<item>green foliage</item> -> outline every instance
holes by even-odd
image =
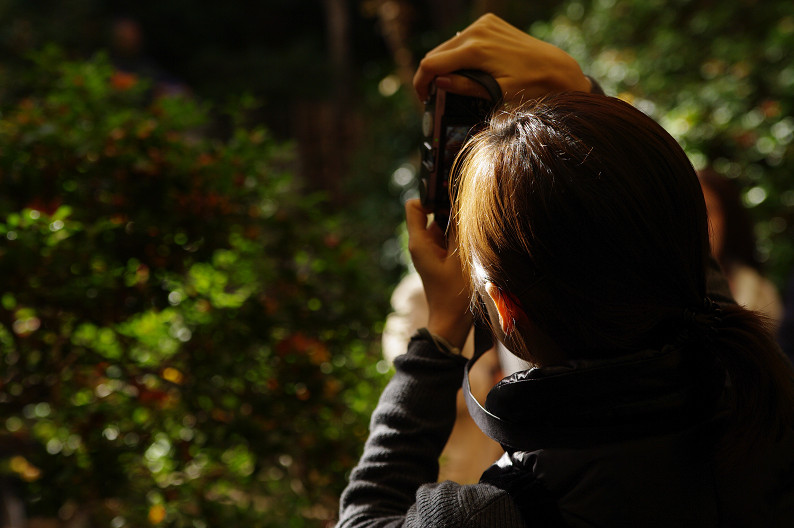
[[[324,196],[306,193],[294,179],[294,152],[263,129],[242,126],[253,115],[247,99],[222,121],[235,129],[227,138],[212,137],[218,110],[186,97],[154,98],[146,80],[115,71],[104,58],[71,63],[51,49],[23,61],[24,53],[53,39],[77,55],[107,44],[112,10],[99,1],[29,3],[0,1],[0,12],[10,21],[0,32],[0,407],[0,473],[22,480],[29,514],[67,517],[82,509],[100,526],[220,526],[228,522],[259,526],[321,526],[333,518],[344,479],[363,443],[368,415],[384,382],[376,345],[390,282],[400,268],[401,244],[393,229],[402,214],[396,195],[414,190],[419,114],[408,85],[388,97],[374,87],[393,72],[372,22],[353,16],[358,82],[351,116],[365,132],[340,189],[347,202],[338,213]],[[654,116],[680,140],[698,168],[708,165],[740,182],[757,223],[759,250],[778,284],[794,264],[794,169],[792,105],[794,94],[794,6],[782,0],[717,4],[700,0],[567,0],[551,22],[536,22],[530,33],[567,49],[607,88]],[[281,0],[266,21],[218,6],[209,11],[184,8],[187,2],[133,8],[148,30],[150,53],[198,92],[225,96],[241,87],[266,96],[264,111],[277,132],[288,135],[294,95],[319,99],[331,87],[321,37],[325,24],[321,9],[293,24],[295,4]],[[421,23],[431,19],[420,11],[413,42],[419,55],[449,35]],[[526,5],[508,1],[503,8],[523,18],[529,17]],[[181,31],[159,23],[178,13]]]
[[[534,24],[532,34],[567,49],[583,66],[585,70],[601,81],[608,93],[618,94],[656,118],[679,140],[698,169],[711,166],[720,173],[736,179],[756,221],[760,255],[766,262],[770,274],[780,285],[794,265],[794,153],[794,56],[789,52],[794,46],[794,4],[784,1],[715,3],[702,0],[678,0],[674,2],[649,2],[645,0],[574,0],[566,2],[553,22]]]
[[[367,253],[353,243],[350,224],[339,214],[329,214],[323,196],[303,193],[293,177],[293,155],[288,145],[277,144],[263,128],[238,129],[228,138],[208,138],[209,108],[186,97],[152,98],[146,81],[114,70],[103,57],[71,63],[51,49],[34,56],[35,69],[26,82],[4,93],[25,93],[25,98],[5,102],[0,109],[0,400],[2,410],[0,472],[21,479],[30,515],[63,516],[76,509],[86,511],[97,525],[221,526],[227,523],[260,526],[320,526],[334,518],[338,494],[366,436],[368,416],[384,381],[376,367],[378,352],[374,344],[385,309],[386,284]]]

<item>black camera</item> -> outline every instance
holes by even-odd
[[[423,143],[421,147],[420,192],[422,205],[433,211],[435,220],[443,230],[447,228],[451,208],[450,189],[452,166],[462,146],[476,128],[484,123],[493,109],[501,100],[501,90],[497,82],[489,75],[481,71],[467,70],[460,70],[453,73],[465,76],[481,84],[491,94],[491,99],[459,95],[437,88],[434,82],[430,88],[430,97],[425,103],[425,110],[422,122]]]

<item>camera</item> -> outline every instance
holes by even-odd
[[[436,87],[434,82],[430,88],[430,97],[425,103],[422,125],[423,142],[421,147],[420,194],[422,205],[433,212],[435,221],[445,231],[449,220],[451,206],[450,185],[453,178],[452,169],[455,160],[464,143],[480,125],[484,124],[492,110],[501,100],[501,90],[497,82],[489,75],[481,71],[469,70],[457,70],[455,74],[466,76],[482,85],[491,94],[491,99],[455,94]]]

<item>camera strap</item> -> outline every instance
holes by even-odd
[[[509,422],[490,412],[475,398],[471,391],[470,380],[470,370],[480,357],[495,346],[490,327],[488,316],[476,318],[474,324],[474,353],[472,357],[467,363],[464,370],[463,393],[469,413],[479,428],[489,437],[503,446],[518,448],[515,440],[525,437],[524,432],[525,427],[514,422]],[[483,306],[483,313],[486,313]]]
[[[494,107],[501,103],[503,96],[501,88],[496,80],[489,74],[480,70],[462,69],[452,73],[463,76],[478,83],[479,84],[488,91],[492,103]]]
[[[462,388],[465,401],[470,415],[481,431],[506,449],[529,451],[540,448],[544,445],[545,431],[541,431],[527,423],[507,420],[488,410],[479,402],[471,392],[470,379],[470,370],[477,361],[481,357],[494,346],[494,339],[490,327],[490,321],[488,316],[475,318],[474,327],[474,354],[465,366],[463,384]],[[490,391],[500,390],[499,384]],[[483,307],[483,313],[487,313]],[[481,303],[485,302],[480,298]]]
[[[477,319],[474,326],[474,354],[464,368],[463,393],[469,413],[477,425],[487,436],[496,441],[502,446],[515,447],[514,443],[516,438],[521,438],[523,427],[511,422],[506,421],[484,408],[472,393],[469,378],[471,368],[483,354],[493,347],[494,343],[489,329],[487,320]]]

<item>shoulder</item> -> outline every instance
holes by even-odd
[[[411,526],[460,527],[494,527],[517,528],[525,526],[519,510],[510,496],[503,490],[492,485],[483,483],[471,485],[462,485],[449,481],[419,487],[416,497],[416,502],[409,512],[406,525]]]
[[[730,284],[731,290],[737,303],[750,310],[757,311],[765,315],[777,326],[782,318],[783,310],[782,301],[775,285],[752,268],[748,266],[737,266],[731,273]]]

